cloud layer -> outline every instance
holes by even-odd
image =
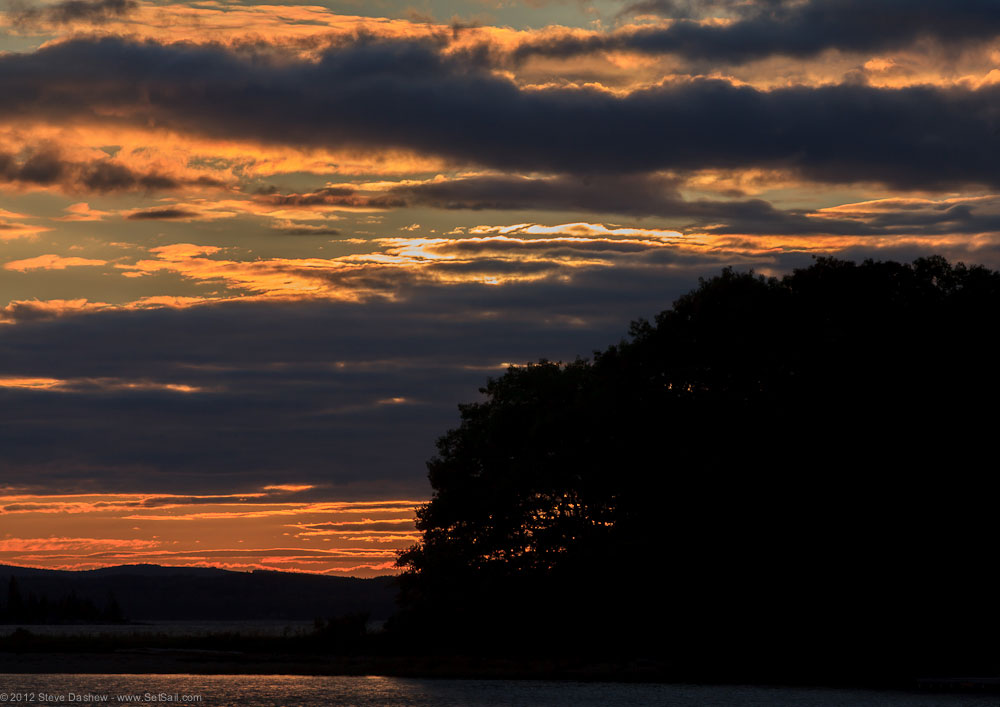
[[[958,0],[951,2],[936,0],[807,0],[803,2],[758,2],[730,6],[738,13],[733,22],[711,23],[682,17],[693,9],[671,0],[647,0],[628,5],[622,13],[653,13],[682,18],[666,26],[578,36],[566,36],[524,43],[513,53],[517,59],[538,55],[564,57],[600,51],[629,50],[648,53],[672,53],[691,61],[737,64],[772,56],[808,58],[826,51],[883,53],[908,47],[920,41],[929,41],[941,45],[982,42],[1000,36],[1000,14],[991,0]]]
[[[69,567],[146,561],[372,574],[385,571],[393,551],[411,541],[412,505],[427,494],[424,462],[487,377],[537,358],[569,360],[616,342],[636,317],[650,317],[723,266],[779,275],[823,255],[904,259],[934,254],[1000,267],[1000,9],[985,0],[664,0],[500,3],[489,17],[454,17],[453,6],[434,0],[419,14],[400,0],[351,6],[351,16],[316,5],[127,0],[59,0],[5,5],[0,22],[0,488],[5,527],[0,560]]]
[[[232,136],[281,144],[335,148],[406,148],[462,162],[509,169],[588,173],[757,167],[789,170],[815,181],[839,183],[874,181],[901,188],[938,188],[976,184],[997,186],[998,88],[989,85],[976,90],[922,86],[891,90],[859,85],[795,87],[765,91],[712,79],[669,82],[619,96],[589,88],[522,89],[507,80],[438,53],[433,44],[369,40],[328,50],[316,62],[276,61],[214,47],[129,42],[110,39],[66,41],[30,54],[0,56],[0,118],[151,125],[218,138]]]

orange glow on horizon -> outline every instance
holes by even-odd
[[[56,569],[89,569],[125,564],[159,564],[175,566],[213,566],[247,571],[257,569],[365,576],[392,573],[396,552],[413,544],[420,538],[414,527],[414,510],[423,502],[414,500],[360,501],[327,501],[295,500],[317,487],[310,484],[271,484],[251,493],[224,495],[89,494],[52,496],[32,494],[9,494],[0,496],[0,513],[4,518],[4,532],[0,540],[0,564]]]

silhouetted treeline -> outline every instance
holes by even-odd
[[[401,612],[390,628],[431,650],[458,652],[576,652],[662,656],[688,677],[770,679],[991,672],[1000,667],[1000,604],[994,570],[996,528],[993,486],[997,470],[998,340],[1000,273],[932,258],[906,263],[822,259],[779,280],[725,269],[649,322],[634,322],[628,339],[584,361],[513,368],[484,387],[485,401],[461,406],[461,426],[442,437],[428,471],[435,496],[418,514],[424,541],[401,557]]]
[[[81,623],[107,624],[124,623],[126,618],[113,592],[109,592],[104,602],[100,606],[89,598],[80,598],[72,589],[68,594],[51,599],[48,595],[29,592],[23,595],[17,577],[10,576],[7,585],[6,600],[0,607],[0,624],[48,624]]]
[[[312,620],[316,617],[369,612],[374,620],[385,620],[394,609],[393,594],[388,576],[366,579],[268,571],[238,572],[212,568],[163,567],[152,565],[132,565],[82,571],[45,570],[0,566],[0,578],[16,576],[22,596],[66,597],[71,595],[104,609],[109,594],[113,594],[130,620]]]

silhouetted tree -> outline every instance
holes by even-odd
[[[666,652],[678,660],[731,665],[812,664],[831,659],[869,667],[891,647],[903,671],[928,661],[973,660],[983,643],[966,627],[998,625],[987,561],[994,533],[990,495],[995,458],[997,324],[1000,319],[1000,273],[932,257],[906,263],[822,259],[779,280],[727,269],[681,298],[652,322],[634,322],[628,339],[584,361],[517,366],[484,387],[484,401],[460,406],[461,425],[440,439],[437,456],[427,464],[434,498],[417,513],[423,542],[400,555],[402,612],[393,626],[441,638],[442,646],[568,648]]]

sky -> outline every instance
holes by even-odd
[[[417,541],[413,511],[430,497],[425,465],[439,436],[459,423],[458,404],[482,399],[478,389],[511,365],[585,357],[625,337],[630,320],[650,317],[724,266],[778,276],[822,256],[907,260],[936,253],[966,263],[1000,267],[1000,4],[989,0],[332,0],[321,2],[106,0],[0,1],[0,563],[71,569],[144,562],[369,576],[391,572],[396,551]]]

